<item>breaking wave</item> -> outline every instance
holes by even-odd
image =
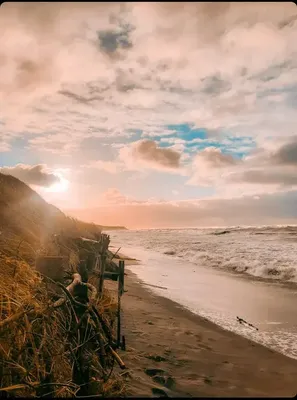
[[[297,282],[297,226],[262,226],[260,227],[239,227],[196,229],[162,229],[130,231],[117,231],[112,233],[112,238],[122,245],[132,247],[141,247],[146,249],[160,252],[169,257],[176,257],[195,264],[211,268],[217,268],[251,275],[257,277],[276,280]]]

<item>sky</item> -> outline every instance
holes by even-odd
[[[297,224],[297,7],[293,2],[223,3],[208,2],[60,3],[19,3],[3,3],[0,9],[0,172],[13,175],[27,183],[48,201],[70,215],[104,225],[124,225],[129,228],[163,228],[282,224]]]

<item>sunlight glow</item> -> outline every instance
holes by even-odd
[[[68,190],[69,186],[69,181],[62,176],[61,174],[57,173],[55,174],[59,177],[60,181],[54,184],[48,188],[46,188],[46,192],[54,193],[58,193],[65,192]]]

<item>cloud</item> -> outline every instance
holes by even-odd
[[[297,137],[295,136],[287,143],[282,146],[273,154],[271,158],[271,162],[274,163],[281,165],[286,165],[297,166]]]
[[[112,161],[96,160],[87,164],[82,166],[82,167],[95,169],[102,170],[108,172],[112,174],[116,174],[119,170],[119,163]]]
[[[113,204],[117,205],[121,204],[125,204],[129,201],[127,197],[121,193],[118,189],[114,188],[109,188],[107,191],[102,194],[100,198],[101,202],[109,204]]]
[[[10,167],[1,167],[0,172],[7,175],[11,175],[21,180],[30,185],[34,185],[44,187],[49,187],[54,184],[60,182],[60,178],[56,175],[52,173],[46,171],[45,166],[40,164],[36,165],[31,165],[17,164],[16,166]]]
[[[214,168],[222,168],[238,164],[241,160],[236,159],[231,155],[222,153],[221,149],[214,147],[208,147],[198,153],[195,158],[195,162],[199,165],[204,164],[207,166],[205,167]]]
[[[247,170],[241,173],[234,173],[229,175],[228,181],[230,182],[245,183],[243,182],[262,185],[277,185],[281,187],[287,186],[292,187],[297,186],[297,176],[295,168],[283,169],[273,168],[269,167],[271,168],[260,170],[262,169],[253,169]]]
[[[173,171],[178,170],[181,166],[181,153],[173,149],[169,148],[158,147],[157,142],[152,140],[145,139],[134,142],[129,146],[121,148],[119,152],[119,156],[122,161],[125,162],[128,167],[132,169],[137,168],[137,163],[141,167],[146,167],[155,169],[160,170],[164,170]]]
[[[138,200],[133,197],[129,196],[127,196],[122,193],[116,188],[108,188],[104,193],[99,196],[99,203],[104,207],[112,205],[114,206],[131,205],[141,204],[144,202]]]
[[[167,192],[187,182],[198,186],[204,185],[211,187],[216,196],[243,196],[247,193],[283,190],[284,181],[287,189],[294,186],[295,146],[292,136],[296,135],[297,55],[296,51],[297,33],[296,6],[292,3],[190,3],[27,3],[8,3],[2,4],[0,16],[0,67],[1,137],[0,150],[10,160],[18,159],[19,151],[18,138],[25,142],[27,155],[23,162],[30,164],[30,157],[43,160],[48,166],[59,161],[75,172],[81,165],[82,174],[94,174],[86,169],[92,167],[110,172],[108,185],[116,185],[130,171],[145,172],[152,191],[148,196],[156,196],[165,172],[175,174],[176,182]],[[181,128],[182,124],[203,130],[208,140],[197,138],[185,141]],[[83,146],[89,139],[94,139],[91,150]],[[112,151],[100,154],[99,143]],[[184,196],[197,188],[185,186]],[[93,191],[98,194],[102,188],[98,184]],[[218,147],[199,151],[206,146],[212,145]]]
[[[70,126],[78,141],[85,133],[91,118],[96,130],[108,126],[108,134],[114,130],[139,129],[150,133],[172,123],[192,122],[210,129],[229,128],[238,132],[238,127],[249,131],[252,123],[263,127],[261,119],[271,122],[269,129],[277,132],[276,116],[271,114],[271,105],[267,98],[275,98],[275,89],[282,102],[285,96],[282,92],[285,86],[296,84],[296,57],[294,45],[296,37],[295,7],[289,3],[285,5],[273,3],[257,4],[248,3],[240,7],[234,3],[222,3],[220,7],[205,3],[184,3],[180,5],[121,3],[86,3],[66,4],[42,3],[30,4],[27,9],[20,3],[6,3],[1,7],[0,30],[3,44],[0,51],[0,97],[3,101],[3,114],[8,130],[12,130],[16,113],[22,106],[22,113],[18,113],[18,125],[23,121],[23,128],[27,128],[29,115],[33,112],[37,132],[42,133],[44,120],[48,119],[52,130],[51,141],[55,140],[55,132],[61,134]],[[287,125],[293,126],[296,117],[285,109]],[[76,113],[84,114],[78,121]],[[38,106],[40,112],[33,111]]]
[[[142,140],[134,144],[133,151],[133,156],[138,159],[164,167],[171,168],[175,169],[180,167],[180,160],[181,154],[178,152],[171,149],[163,148],[158,147],[156,142],[151,140]]]
[[[195,185],[210,186],[215,184],[219,184],[224,180],[224,176],[228,175],[235,167],[241,163],[241,160],[235,158],[231,155],[222,153],[221,148],[212,147],[208,147],[203,150],[197,153],[192,162],[191,174],[190,178],[187,182],[188,185]]]
[[[266,191],[265,186],[273,186],[275,191],[282,191],[286,188],[292,188],[296,187],[297,183],[296,167],[297,163],[297,141],[295,135],[284,142],[283,137],[281,140],[273,142],[270,146],[266,143],[266,148],[258,148],[249,156],[244,159],[239,168],[230,171],[225,177],[225,184],[239,184],[258,185],[263,187],[259,189]]]
[[[109,54],[112,53],[112,54],[116,52],[116,50],[121,49],[128,49],[132,47],[132,43],[129,39],[129,26],[126,26],[124,30],[123,27],[120,31],[116,32],[112,30],[110,30],[102,31],[98,33],[98,37],[100,42],[100,46],[102,50]]]
[[[214,147],[205,149],[199,152],[193,160],[192,167],[192,173],[187,182],[188,185],[202,185],[210,187],[213,186],[216,190],[216,197],[222,197],[232,198],[258,194],[282,192],[288,190],[296,189],[297,185],[295,157],[296,153],[295,147],[296,141],[296,135],[288,139],[284,138],[274,141],[268,142],[264,142],[265,147],[259,147],[254,149],[246,156],[241,159],[236,158],[229,154],[223,154],[221,150]]]

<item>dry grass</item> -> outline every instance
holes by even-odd
[[[81,250],[72,238],[82,236],[93,239],[101,235],[100,227],[79,221],[66,216],[59,210],[49,204],[22,182],[12,177],[0,174],[0,388],[0,397],[3,392],[12,397],[41,397],[47,395],[54,397],[73,397],[79,393],[80,385],[73,383],[73,372],[78,361],[78,354],[82,353],[83,360],[90,364],[90,383],[87,394],[110,396],[120,396],[123,392],[123,382],[114,371],[114,359],[102,349],[98,347],[98,341],[94,340],[94,332],[99,336],[104,334],[101,326],[93,322],[88,314],[87,319],[77,330],[77,316],[70,301],[66,301],[56,309],[53,305],[54,301],[47,289],[47,283],[33,268],[37,256],[41,254],[54,255],[62,255],[68,257],[70,268],[73,272],[77,266]],[[115,309],[112,299],[106,291],[101,300],[94,300],[93,304],[107,325],[111,327]],[[84,251],[92,251],[92,245],[86,243]],[[91,277],[91,284],[98,285],[97,278]]]
[[[36,272],[25,262],[7,258],[1,258],[0,304],[0,388],[15,395],[26,396],[35,396],[42,384],[46,383],[47,376],[51,373],[55,383],[61,384],[58,390],[61,397],[74,393],[75,388],[71,383],[71,366],[67,352],[65,352],[66,340],[63,326],[65,317],[60,310],[52,310],[44,285]]]
[[[105,357],[105,370],[103,369],[98,355],[100,351],[89,341],[91,335],[85,332],[84,339],[78,335],[69,335],[73,324],[73,311],[70,304],[66,303],[61,307],[55,309],[46,288],[46,284],[34,269],[26,262],[15,258],[2,255],[0,261],[0,391],[4,391],[14,397],[22,396],[33,397],[48,394],[56,397],[74,397],[81,387],[72,382],[75,359],[74,353],[84,343],[86,350],[85,355],[90,360],[91,372],[89,392],[93,394],[102,394],[106,396],[119,396],[124,391],[123,382],[117,375],[113,373],[114,361],[107,353]],[[96,299],[93,303],[109,327],[115,315],[115,303],[106,290],[102,300]],[[96,285],[96,278],[92,277],[91,282]]]

